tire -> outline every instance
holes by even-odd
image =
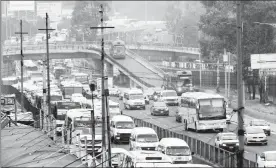
[[[271,132],[268,132],[267,135],[270,136],[271,134]]]
[[[185,118],[184,122],[185,120],[184,126],[184,130],[187,131],[188,131],[187,122]]]
[[[199,133],[199,130],[197,128],[197,124],[195,124],[195,132],[198,133]]]
[[[114,143],[114,136],[111,137],[111,142]]]
[[[267,142],[263,144],[266,146],[269,144]]]
[[[146,107],[144,105],[143,110],[146,110]]]
[[[124,109],[127,109],[127,107],[125,103],[124,104]]]

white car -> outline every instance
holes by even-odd
[[[257,160],[258,166],[259,167],[276,167],[276,151],[266,151],[262,153],[260,154],[262,155],[258,156]]]
[[[109,90],[109,95],[112,96],[118,97],[120,92],[118,89],[119,88],[112,87],[114,88],[108,88]]]
[[[161,90],[160,99],[160,100],[165,102],[166,104],[170,105],[174,105],[178,106],[179,102],[178,101],[178,97],[176,91],[172,90],[163,90],[162,92]]]
[[[265,120],[257,119],[253,119],[255,120],[251,120],[249,124],[251,126],[258,127],[264,130],[264,131],[267,136],[270,136],[271,132],[270,124],[268,124]]]
[[[262,128],[251,126],[253,127],[246,127],[245,130],[244,139],[245,137],[244,141],[245,145],[254,144],[262,144],[267,145],[267,137],[263,130],[264,129],[260,129]]]
[[[239,146],[239,142],[237,137],[235,133],[229,132],[227,133],[218,133],[215,139],[215,146],[217,147],[231,151],[235,151]]]

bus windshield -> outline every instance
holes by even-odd
[[[119,54],[123,52],[124,50],[124,46],[120,46],[116,45],[118,46],[114,46],[114,53],[118,53]]]
[[[57,95],[52,95],[51,97],[51,101],[58,101],[62,100],[62,96],[60,95],[61,96]]]
[[[224,102],[223,99],[200,99],[199,102],[200,107],[199,112],[199,118],[202,119],[225,119],[226,115],[226,111],[224,106]]]
[[[83,118],[75,118],[74,127],[77,128],[91,128],[92,126],[91,118],[85,117],[81,117]],[[101,123],[99,119],[98,121],[96,118],[96,127],[98,127],[102,124],[99,123]]]
[[[166,153],[167,155],[172,156],[189,156],[191,154],[190,151],[189,147],[184,146],[180,146],[178,147],[174,146],[172,147],[168,147]]]
[[[76,109],[81,108],[81,107],[80,103],[76,102],[57,102],[57,109]]]
[[[80,83],[84,82],[88,82],[88,76],[75,76],[75,81],[82,82]]]
[[[70,95],[70,96],[74,93],[81,93],[82,95],[83,89],[82,87],[64,87],[64,94],[66,95]]]
[[[177,81],[177,86],[179,87],[188,86],[192,84],[191,81],[191,79],[179,79],[181,80]]]

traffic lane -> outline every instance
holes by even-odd
[[[169,106],[170,111],[170,116],[151,116],[149,108],[151,107],[147,104],[146,110],[127,110],[123,109],[123,114],[125,114],[146,121],[163,128],[174,132],[183,134],[202,141],[209,144],[214,145],[215,140],[214,139],[217,134],[217,132],[206,132],[196,133],[192,131],[184,131],[184,125],[175,121],[175,113],[176,107]],[[245,151],[246,151],[244,155],[246,159],[250,160],[255,161],[256,157],[255,153],[259,153],[260,149],[256,148],[249,146],[250,147],[245,146]],[[226,130],[230,131],[231,132],[236,132],[238,127],[234,124],[229,124],[231,125],[228,125]],[[262,148],[263,150],[267,150],[264,148]],[[270,146],[269,143],[267,147]],[[122,104],[122,102],[119,103]]]
[[[162,86],[163,82],[163,79],[155,73],[150,70],[140,63],[136,61],[136,60],[132,58],[128,55],[126,53],[126,55],[125,59],[117,59],[116,61],[120,64],[126,68],[135,75],[140,78],[144,81],[155,86]]]
[[[259,154],[265,151],[267,151],[276,150],[276,135],[273,131],[270,136],[267,136],[268,141],[268,145],[267,146],[261,145],[253,145],[245,146],[246,151],[249,152],[255,153]],[[235,113],[232,117],[231,119],[231,123],[237,127],[237,114]],[[244,120],[244,124],[247,125],[249,125],[250,120],[254,119],[248,116],[245,116]]]

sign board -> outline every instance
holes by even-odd
[[[226,54],[224,54],[223,57],[223,62],[228,62],[228,57],[230,57]]]
[[[51,22],[53,21],[57,21],[61,20],[62,8],[62,3],[60,2],[39,2],[38,0],[37,5],[37,15],[43,17],[41,18],[45,18],[46,16],[46,11],[48,14]]]
[[[35,1],[9,1],[9,11],[34,11],[35,7]]]
[[[251,57],[251,69],[276,69],[276,54],[272,53],[270,54],[252,54]]]

